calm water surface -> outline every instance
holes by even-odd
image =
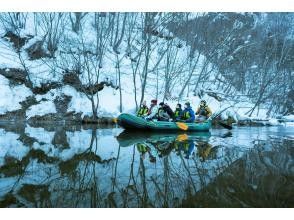
[[[235,128],[230,132],[224,129],[214,129],[209,133],[131,133],[119,128],[100,128],[93,126],[88,127],[59,125],[48,125],[40,127],[33,127],[27,124],[20,124],[0,123],[0,207],[294,207],[294,165],[293,161],[294,151],[294,127],[249,127]]]

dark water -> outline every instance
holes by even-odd
[[[294,132],[293,127],[275,127],[235,128],[230,132],[223,129],[213,129],[211,133],[181,133],[161,134],[123,132],[121,128],[104,128],[61,125],[48,125],[36,128],[23,124],[16,124],[0,123],[0,207],[294,207],[294,165],[293,161],[294,151]]]

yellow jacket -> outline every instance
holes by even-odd
[[[200,105],[197,110],[196,113],[196,114],[200,114],[200,111],[203,110],[205,111],[205,116],[210,117],[212,115],[212,111],[211,110],[207,105],[203,106]]]

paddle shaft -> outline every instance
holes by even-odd
[[[208,118],[207,120],[213,120],[217,117],[223,112],[229,108],[232,106],[230,106],[220,111],[216,114],[213,115]],[[226,124],[219,121],[217,121],[218,124],[223,127],[229,130],[233,129],[232,128],[232,126]]]

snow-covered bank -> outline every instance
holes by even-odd
[[[193,109],[197,108],[201,99],[205,99],[214,113],[222,111],[220,119],[241,124],[278,125],[279,123],[271,112],[271,106],[267,103],[260,103],[256,104],[255,97],[246,90],[241,90],[233,83],[228,81],[228,74],[223,70],[200,48],[196,48],[180,35],[176,35],[168,26],[172,24],[176,26],[184,21],[169,14],[144,14],[96,13],[80,14],[85,16],[83,22],[74,29],[73,18],[79,14],[67,13],[38,14],[29,13],[16,15],[16,22],[24,21],[18,26],[9,26],[10,17],[6,14],[0,15],[2,19],[0,25],[0,119],[7,119],[41,121],[51,120],[91,122],[92,118],[107,118],[110,123],[112,117],[117,117],[121,112],[134,114],[141,100],[145,100],[149,103],[151,99],[157,99],[159,103],[164,100],[174,109],[177,103],[190,102]],[[251,36],[246,35],[238,47],[234,49],[226,64],[234,60],[234,56],[248,46]],[[260,66],[255,64],[243,71],[257,71]],[[227,15],[216,17],[213,22],[231,18]],[[53,26],[55,30],[53,40],[48,33],[52,31]],[[207,46],[204,39],[196,39],[203,41],[203,48]],[[186,20],[198,18],[189,15]],[[238,30],[241,26],[233,30],[238,35]],[[219,57],[223,51],[218,49]],[[147,25],[148,18],[152,25]],[[244,18],[248,15],[239,15]]]

